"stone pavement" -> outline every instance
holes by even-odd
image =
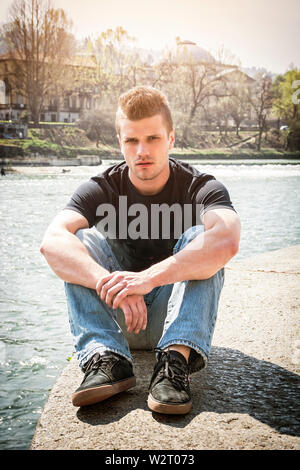
[[[56,449],[186,450],[231,449],[239,450],[272,449],[300,450],[300,381],[299,377],[300,363],[300,291],[300,244],[238,261],[232,260],[226,268],[225,283],[220,300],[219,311],[210,358],[206,369],[191,375],[191,387],[193,398],[193,407],[190,413],[184,416],[171,416],[152,413],[147,406],[148,387],[155,358],[152,352],[133,352],[137,384],[135,388],[95,405],[77,409],[71,403],[71,394],[83,379],[74,357],[54,385],[39,421],[31,446],[31,450]]]

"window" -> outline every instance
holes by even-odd
[[[1,80],[0,81],[0,104],[4,104],[6,103],[6,99],[4,98],[6,98],[5,94],[6,96],[6,89],[5,82]]]
[[[58,102],[57,98],[50,98],[50,107],[55,108],[57,108]]]

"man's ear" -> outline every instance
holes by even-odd
[[[171,132],[170,130],[169,139],[169,150],[173,149],[175,142],[175,133],[173,129]]]
[[[121,142],[121,138],[119,134],[117,134],[117,137],[118,139],[121,152],[123,154]]]

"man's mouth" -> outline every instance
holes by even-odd
[[[136,162],[136,165],[140,167],[146,167],[151,165],[154,163],[151,161],[140,161]]]

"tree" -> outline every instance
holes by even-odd
[[[287,123],[289,128],[286,137],[286,149],[293,151],[300,149],[300,100],[299,96],[300,90],[300,70],[293,68],[287,71],[284,75],[278,75],[275,79],[273,87],[273,91],[274,97],[272,110],[279,120],[282,119]]]
[[[39,120],[39,114],[46,96],[59,82],[63,77],[67,59],[71,56],[73,37],[70,32],[72,24],[62,9],[54,9],[50,0],[14,0],[9,12],[9,20],[3,27],[3,33],[10,54],[14,64],[14,87],[18,92],[26,97],[32,120],[37,124]]]
[[[267,74],[262,73],[258,73],[255,77],[255,81],[252,87],[248,87],[248,98],[250,103],[254,110],[258,127],[258,131],[257,150],[260,151],[263,132],[266,132],[267,128],[267,118],[272,106],[272,81],[271,77]]]
[[[115,144],[115,132],[111,126],[114,121],[115,108],[118,98],[121,93],[134,86],[140,85],[145,83],[149,67],[145,66],[139,56],[138,52],[134,49],[135,39],[128,34],[126,30],[120,27],[114,29],[109,29],[98,34],[95,39],[91,38],[86,38],[80,48],[80,56],[84,59],[82,67],[78,67],[72,72],[73,76],[72,83],[80,97],[97,99],[97,111],[92,110],[81,112],[80,120],[80,124],[86,131],[88,136],[99,144],[100,140],[105,143],[111,144]],[[94,67],[87,67],[87,60],[94,61]],[[113,137],[108,136],[113,130]]]
[[[249,104],[248,95],[254,80],[239,70],[236,70],[227,74],[228,90],[230,97],[228,101],[228,110],[230,116],[234,122],[236,130],[236,136],[239,136],[239,132],[240,126],[243,121],[249,114]]]
[[[135,42],[135,38],[130,36],[126,30],[119,26],[115,30],[109,29],[101,33],[96,39],[94,47],[98,65],[97,78],[97,82],[99,87],[114,100],[127,89],[137,84],[137,72],[140,65],[140,60],[138,54],[134,52],[132,47]]]
[[[241,93],[235,93],[231,98],[229,104],[229,113],[234,122],[236,131],[236,136],[239,137],[239,134],[240,126],[246,115],[246,110],[245,106],[246,102],[244,96],[245,98],[245,94]]]
[[[176,38],[177,46],[176,54],[171,59],[173,62],[173,75],[174,79],[173,84],[173,91],[176,101],[176,108],[182,110],[182,118],[184,119],[182,133],[182,145],[188,145],[193,124],[201,111],[206,115],[208,112],[208,108],[212,99],[217,99],[223,97],[228,96],[226,79],[222,73],[224,69],[223,65],[217,62],[208,55],[203,57],[199,56],[193,52],[193,45],[191,48],[187,47],[181,42],[179,37]]]
[[[142,83],[143,77],[143,65],[138,54],[133,47],[135,39],[128,34],[126,30],[121,27],[116,27],[115,30],[109,29],[100,33],[94,38],[86,38],[80,48],[80,55],[83,64],[72,71],[73,77],[72,82],[80,96],[84,99],[90,97],[96,98],[103,112],[113,114],[117,100],[120,94],[129,88]],[[87,60],[94,62],[93,67],[87,66]],[[85,118],[82,114],[80,118]]]
[[[225,134],[225,138],[226,140],[228,129],[228,124],[230,116],[230,109],[231,111],[230,103],[230,99],[229,97],[226,97],[222,98],[216,99],[216,104],[210,107],[210,112],[212,117],[212,121],[216,123],[219,130],[220,137],[221,135],[222,137],[222,130],[224,130]]]
[[[97,111],[92,111],[81,118],[79,122],[79,127],[85,131],[87,137],[91,140],[96,142],[96,147],[99,147],[100,142],[104,145],[118,147],[118,141],[114,124],[111,114],[103,111]]]
[[[273,88],[273,106],[272,108],[275,115],[280,119],[282,119],[288,122],[295,121],[300,119],[300,104],[299,99],[293,99],[296,90],[295,85],[299,80],[297,89],[300,87],[300,70],[294,69],[288,71],[283,75],[277,75],[274,81]]]

